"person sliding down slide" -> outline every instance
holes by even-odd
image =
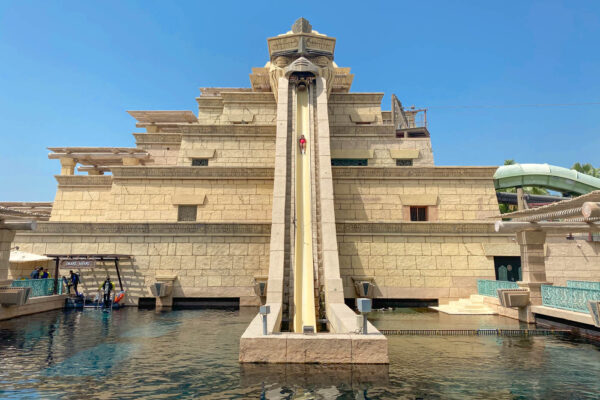
[[[301,135],[300,139],[299,140],[300,149],[302,154],[305,154],[306,150],[306,143],[307,141],[304,135]]]

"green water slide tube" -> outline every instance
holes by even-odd
[[[494,184],[496,189],[501,189],[525,186],[535,186],[542,187],[564,193],[585,194],[595,190],[600,190],[600,179],[589,175],[583,174],[571,169],[545,164],[513,164],[499,167],[494,175]]]

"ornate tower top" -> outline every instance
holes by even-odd
[[[309,22],[309,21],[301,17],[297,20],[295,22],[292,26],[292,32],[295,33],[311,33],[312,31],[312,26]]]
[[[306,57],[313,56],[325,56],[333,60],[336,39],[332,38],[313,30],[309,21],[303,18],[299,18],[293,25],[291,31],[268,39],[269,52],[271,61],[275,58],[281,56],[302,56]]]
[[[278,78],[289,77],[290,71],[299,69],[311,72],[316,76],[326,77],[328,93],[335,92],[347,93],[351,86],[354,75],[350,73],[350,68],[340,68],[333,62],[336,39],[320,33],[312,29],[310,22],[302,17],[295,21],[290,31],[267,39],[270,58],[263,68],[253,68],[250,77],[253,91],[262,92],[271,91],[277,99]]]

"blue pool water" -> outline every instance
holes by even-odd
[[[484,337],[389,336],[390,366],[241,365],[237,362],[239,337],[255,314],[255,310],[241,311],[204,310],[158,313],[134,309],[121,309],[108,314],[95,310],[46,313],[0,322],[0,398],[80,399],[133,398],[157,399],[194,398],[222,399],[237,398],[292,399],[488,399],[598,399],[600,395],[600,345],[564,337],[540,337],[518,338]],[[495,316],[450,316],[420,309],[400,309],[370,314],[372,322],[381,329],[436,329],[519,328],[519,322]]]

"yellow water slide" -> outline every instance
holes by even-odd
[[[295,203],[296,224],[295,243],[294,284],[294,331],[298,333],[307,332],[316,332],[316,324],[314,294],[313,249],[312,250],[311,191],[310,150],[311,144],[309,110],[309,87],[300,87],[297,91],[296,134],[295,142],[297,147],[296,158]],[[303,134],[307,141],[305,155],[300,151],[299,140]]]

